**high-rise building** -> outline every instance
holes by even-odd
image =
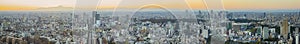
[[[289,27],[288,20],[286,19],[282,21],[281,24],[281,28],[280,35],[282,35],[284,39],[287,39],[288,37]]]
[[[295,33],[298,34],[299,32],[299,28],[296,27],[295,29]]]
[[[258,26],[256,27],[257,29],[256,33],[257,31],[257,34],[262,35],[263,30],[262,26]]]
[[[269,36],[269,28],[267,27],[263,27],[263,39],[267,39]]]
[[[3,23],[0,23],[0,32],[3,28]]]
[[[94,11],[92,12],[93,16],[94,22],[96,25],[100,25],[100,14],[97,13],[97,11]]]
[[[296,40],[295,39],[296,43],[294,44],[299,44],[300,40],[299,42],[299,32],[298,34],[299,30],[298,32],[299,28],[295,28],[296,32],[295,36]]]
[[[300,40],[299,42],[299,35],[296,35],[295,39],[296,38],[295,42],[296,40],[296,43],[294,44],[299,44]]]

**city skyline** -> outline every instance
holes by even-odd
[[[300,0],[0,0],[0,44],[299,44],[300,40],[300,35],[299,31],[300,25],[300,6],[296,4],[300,4]]]

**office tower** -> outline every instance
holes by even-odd
[[[269,36],[269,28],[267,27],[263,27],[263,39],[267,39]]]
[[[276,31],[275,28],[270,28],[269,30],[270,34],[269,32],[269,37],[274,38],[275,36]]]
[[[97,11],[92,11],[92,16],[88,15],[89,16],[92,18],[88,18],[87,22],[88,20],[87,24],[89,25],[87,25],[88,29],[89,30],[87,34],[88,34],[88,38],[87,36],[88,39],[87,40],[88,44],[93,44],[94,42],[93,38],[94,39],[92,30],[93,31],[95,31],[95,25],[94,27],[95,21],[95,17],[93,16],[97,14]]]
[[[295,29],[295,33],[298,34],[299,32],[299,28],[296,27]]]
[[[258,33],[256,34],[262,35],[263,30],[262,26],[258,26],[257,28],[258,28],[256,32]]]
[[[263,18],[266,18],[267,14],[265,11],[263,14]]]
[[[0,23],[1,27],[0,25],[0,31],[2,31],[3,27],[3,23]]]
[[[295,41],[297,42],[294,44],[299,44],[300,40],[299,42],[299,35],[297,34],[295,38],[297,39]]]
[[[100,25],[100,14],[97,13],[97,11],[93,11],[92,15],[93,13],[93,18],[95,22],[93,22],[97,25]]]
[[[283,38],[286,39],[288,38],[288,33],[289,29],[288,20],[286,19],[282,21],[281,24],[281,30],[280,35],[283,35]]]
[[[199,11],[199,15],[203,14],[202,13],[200,9]]]
[[[299,42],[299,35],[298,31],[299,33],[299,28],[295,28],[296,32],[295,36],[296,34],[295,38],[297,39],[295,41],[297,42],[294,44],[299,44],[300,40]]]
[[[92,19],[90,19],[95,21],[97,18],[97,11],[92,11]],[[95,23],[95,22],[94,21],[94,23]]]

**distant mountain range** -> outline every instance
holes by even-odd
[[[71,7],[66,7],[59,5],[61,6],[51,7],[45,7],[34,9],[35,10],[48,11],[56,11],[69,10],[73,10],[73,8]]]

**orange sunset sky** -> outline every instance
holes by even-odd
[[[213,5],[223,5],[223,8],[226,9],[230,10],[231,9],[300,9],[300,0],[216,0],[221,2],[223,3],[220,3],[209,0],[183,0],[188,2],[186,3],[193,9],[207,9],[207,6],[212,6],[208,8],[212,8],[216,7]],[[68,7],[73,8],[76,2],[76,0],[0,0],[0,10],[31,10],[40,8],[55,7],[61,6],[64,7]],[[117,7],[118,3],[121,2],[122,0],[102,0],[97,4],[100,5],[96,8],[105,9],[111,9]],[[166,2],[166,3],[170,3],[170,5],[173,5],[175,9],[176,7],[181,5],[176,5],[176,3],[180,3],[181,2],[171,1],[170,2]],[[134,4],[137,4],[133,1],[129,1],[131,2]],[[124,0],[123,0],[124,2],[129,0]],[[206,2],[209,1],[211,2]]]

